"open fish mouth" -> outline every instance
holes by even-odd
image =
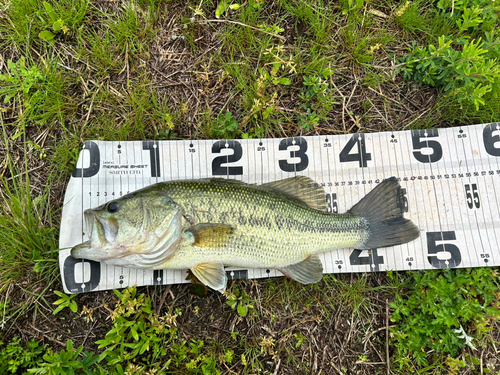
[[[90,239],[73,247],[71,251],[72,258],[84,258],[96,260],[106,260],[115,256],[116,256],[116,253],[104,250],[103,248],[112,244],[115,239],[118,232],[118,225],[116,220],[102,218],[92,210],[86,210],[84,214],[88,235]]]
[[[74,246],[71,251],[71,255],[78,259],[82,258],[105,262],[106,264],[147,269],[153,269],[162,264],[165,260],[171,256],[176,249],[181,239],[182,221],[182,211],[178,210],[169,220],[170,222],[162,233],[155,233],[155,231],[147,231],[146,235],[139,240],[128,243],[122,243],[120,239],[117,239],[119,226],[117,220],[113,218],[103,218],[98,213],[90,209],[84,212],[86,224],[88,231],[89,240]],[[142,226],[147,229],[149,223],[149,218],[146,214]]]

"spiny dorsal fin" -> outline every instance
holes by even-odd
[[[191,272],[195,275],[198,280],[209,287],[222,293],[224,293],[226,286],[227,281],[227,277],[222,263],[212,262],[198,264],[191,268]]]
[[[219,247],[225,244],[233,231],[233,229],[231,226],[223,224],[219,224],[201,223],[203,224],[198,224],[191,227],[187,230],[187,233],[191,233],[193,236],[193,240],[192,244],[199,247],[209,247],[211,248],[215,247]]]
[[[302,261],[301,262],[277,269],[285,275],[303,284],[310,284],[318,282],[322,279],[323,275],[323,267],[321,261],[317,255],[312,254]]]
[[[288,194],[304,203],[309,207],[321,211],[326,211],[327,207],[325,193],[322,187],[312,179],[306,176],[297,176],[286,179],[263,184],[262,186]]]

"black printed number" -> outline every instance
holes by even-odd
[[[76,259],[70,256],[64,261],[64,274],[64,278],[65,284],[67,289],[72,293],[88,292],[93,290],[99,285],[101,276],[100,269],[100,263],[95,261],[89,260],[82,261],[81,259]],[[81,282],[77,282],[76,279],[77,267],[81,267],[80,270],[85,269],[85,264],[87,264],[91,267],[87,268],[90,272],[88,279]]]
[[[296,163],[289,163],[288,159],[279,160],[279,165],[280,169],[286,172],[297,172],[305,170],[308,166],[308,157],[306,153],[307,151],[307,143],[305,139],[301,137],[295,137],[293,138],[286,138],[280,141],[279,148],[280,151],[287,150],[291,147],[299,147],[299,150],[290,150],[290,158],[299,158],[299,161]]]
[[[443,154],[442,148],[439,142],[435,140],[429,140],[427,138],[438,137],[438,133],[437,129],[427,129],[425,130],[416,130],[412,131],[412,139],[413,149],[418,151],[413,151],[414,158],[422,163],[430,163],[439,161],[442,158]],[[433,153],[429,154],[424,154],[419,150],[423,149],[431,149]]]
[[[370,265],[373,271],[379,271],[380,269],[379,265],[384,264],[384,260],[383,256],[379,256],[377,249],[370,249],[368,252],[368,256],[361,256],[363,250],[356,249],[349,255],[350,265]]]
[[[338,210],[337,197],[336,193],[331,193],[333,194],[328,193],[326,194],[327,212],[332,213],[338,213]]]
[[[500,123],[495,123],[493,124],[488,124],[483,130],[483,140],[485,148],[488,154],[495,156],[500,156]],[[497,134],[493,134],[495,131]]]
[[[396,201],[397,207],[401,210],[401,214],[402,213],[408,212],[408,200],[406,196],[406,189],[404,188],[399,188],[397,194],[397,203]]]
[[[159,145],[158,141],[143,141],[143,150],[149,150],[150,160],[151,177],[160,177],[160,170],[159,149]]]
[[[461,260],[461,254],[459,249],[455,244],[446,243],[436,244],[440,242],[456,240],[456,236],[454,231],[450,231],[446,232],[427,232],[428,260],[433,267],[441,269],[460,266]]]
[[[470,209],[476,208],[480,208],[480,201],[478,192],[477,188],[477,184],[465,184],[465,192],[466,196],[467,204]]]
[[[371,161],[371,154],[366,152],[365,139],[365,134],[354,134],[350,139],[342,150],[339,156],[341,162],[347,162],[358,161],[360,167],[367,167],[367,161]],[[351,151],[357,144],[357,153],[351,153]]]
[[[241,159],[243,152],[241,144],[239,142],[231,140],[227,141],[222,140],[214,143],[212,147],[212,153],[221,153],[221,150],[225,149],[229,149],[233,150],[233,155],[224,155],[215,157],[212,162],[212,175],[216,176],[239,175],[243,174],[243,166],[222,166],[223,164],[227,164],[239,161]]]
[[[98,145],[92,141],[85,141],[84,146],[82,151],[88,150],[89,154],[89,167],[75,168],[72,175],[74,177],[81,177],[85,178],[94,176],[99,172],[100,166],[100,154]],[[83,151],[81,158],[83,163],[87,160]]]

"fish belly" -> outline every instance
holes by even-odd
[[[217,262],[229,266],[247,268],[278,268],[300,262],[310,255],[347,247],[354,247],[364,238],[361,226],[347,230],[342,220],[338,220],[339,228],[333,231],[319,230],[300,230],[289,228],[285,230],[276,230],[260,227],[253,227],[237,228],[226,243],[218,247],[201,247],[186,243],[182,243],[173,255],[163,264],[161,268],[187,269],[197,264],[209,262]]]

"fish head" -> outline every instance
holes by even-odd
[[[101,261],[108,264],[147,269],[155,269],[174,253],[181,238],[182,222],[182,208],[160,190],[145,189],[108,202],[98,207],[86,210],[84,214],[89,240],[75,246],[71,251],[72,257]]]

